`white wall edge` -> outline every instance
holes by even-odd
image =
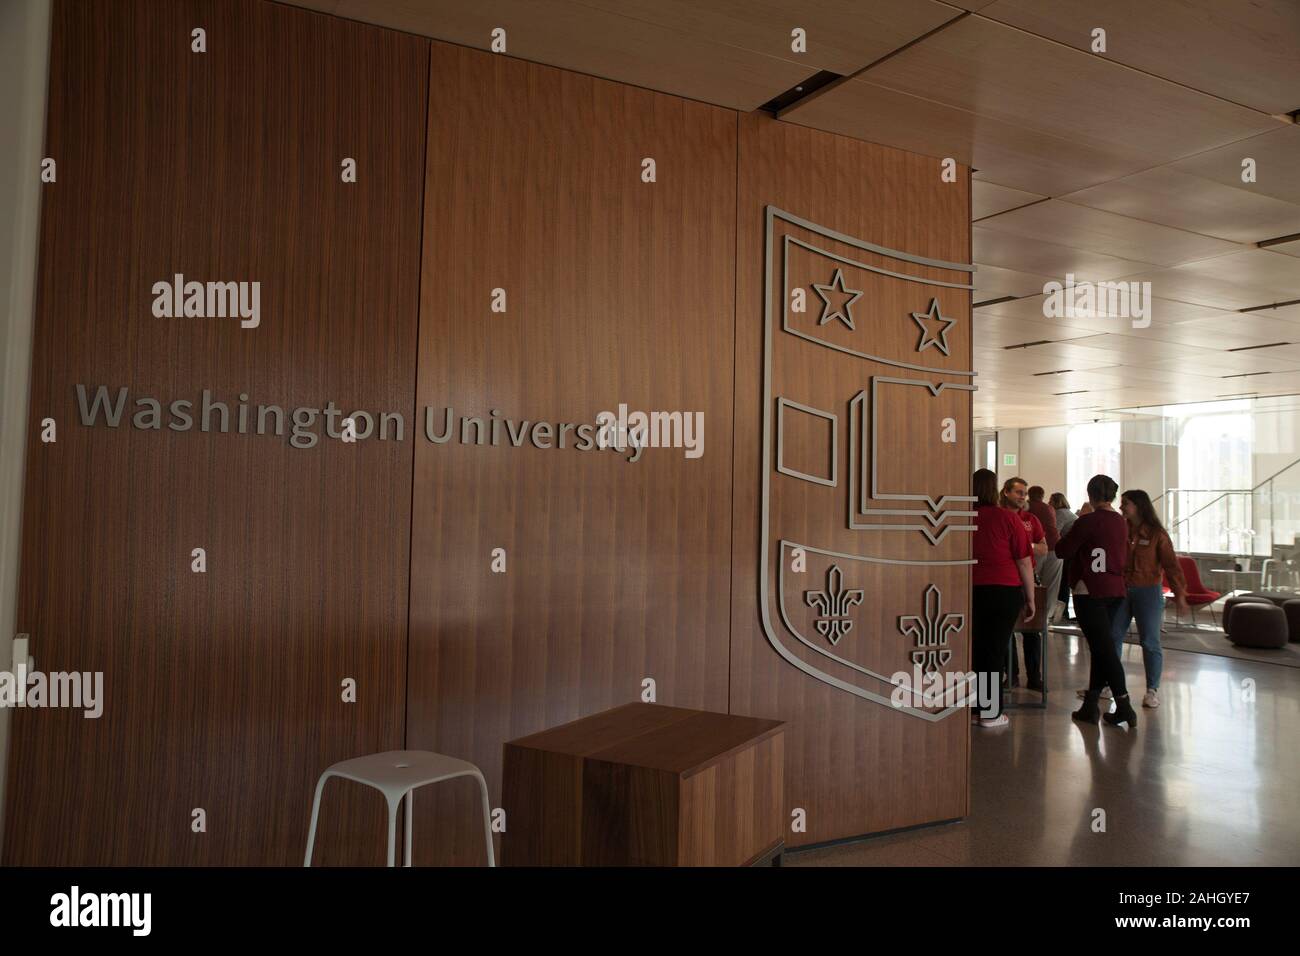
[[[12,641],[16,626],[23,488],[33,336],[37,258],[40,226],[40,165],[44,147],[52,0],[8,0],[0,5],[0,90],[6,91],[0,98],[0,222],[11,225],[0,232],[0,300],[5,308],[0,320],[0,670],[12,669]],[[3,842],[10,725],[10,711],[0,707],[0,838]]]

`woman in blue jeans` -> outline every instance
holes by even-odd
[[[1126,597],[1121,603],[1113,622],[1113,636],[1117,651],[1122,657],[1123,642],[1131,620],[1136,619],[1142,648],[1147,689],[1143,701],[1143,707],[1154,708],[1159,706],[1158,692],[1163,660],[1160,635],[1165,600],[1163,595],[1162,576],[1167,576],[1180,609],[1186,609],[1186,583],[1170,539],[1156,513],[1149,496],[1145,491],[1135,489],[1124,492],[1121,499],[1121,510],[1129,525],[1128,561],[1125,573]]]

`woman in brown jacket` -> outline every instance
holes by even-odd
[[[1162,576],[1167,576],[1180,609],[1186,610],[1186,583],[1170,538],[1159,519],[1148,494],[1142,490],[1135,489],[1123,492],[1120,509],[1129,523],[1128,564],[1125,572],[1126,596],[1115,616],[1113,634],[1117,651],[1122,655],[1123,642],[1131,620],[1136,618],[1143,655],[1147,689],[1143,701],[1143,707],[1154,708],[1159,705],[1158,692],[1163,660],[1159,636],[1164,607]]]

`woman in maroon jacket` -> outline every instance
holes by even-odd
[[[1105,715],[1107,722],[1114,724],[1127,722],[1130,728],[1136,728],[1136,715],[1129,700],[1123,668],[1112,636],[1113,620],[1127,593],[1124,575],[1128,552],[1128,528],[1126,520],[1111,506],[1119,486],[1107,475],[1095,475],[1086,487],[1093,510],[1080,516],[1055,548],[1056,556],[1068,561],[1070,587],[1074,596],[1076,616],[1090,650],[1090,680],[1082,707],[1072,715],[1077,720],[1096,724],[1099,718],[1099,696],[1104,687],[1109,686],[1115,698],[1116,710]]]

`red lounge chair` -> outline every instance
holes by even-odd
[[[1198,606],[1211,605],[1221,597],[1221,593],[1206,589],[1200,578],[1198,568],[1195,561],[1191,557],[1179,555],[1177,559],[1187,584],[1187,589],[1186,599],[1191,609],[1194,627],[1196,625],[1195,611]],[[1210,611],[1213,622],[1217,625],[1212,605]]]
[[[1170,585],[1167,575],[1164,573],[1162,583],[1162,596],[1164,603],[1162,610],[1160,629],[1162,633],[1167,632],[1166,621],[1166,616],[1169,602],[1174,599],[1174,593]],[[1177,621],[1177,608],[1175,608],[1176,623]]]

